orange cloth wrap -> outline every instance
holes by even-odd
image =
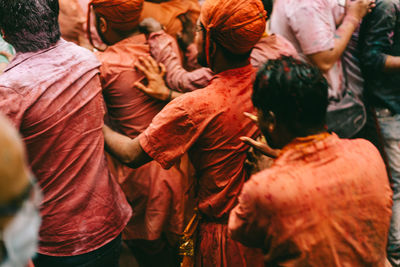
[[[89,2],[88,17],[87,21],[88,25],[87,29],[89,38],[92,45],[93,45],[93,41],[91,40],[90,25],[91,20],[90,18],[92,7],[97,14],[101,15],[105,18],[112,28],[117,30],[124,31],[128,31],[133,29],[138,26],[140,20],[140,16],[143,8],[143,4],[144,0],[93,0]]]
[[[243,54],[249,52],[260,39],[265,32],[266,20],[266,12],[261,1],[262,0],[206,0],[202,7],[200,20],[207,32],[206,43],[206,50],[207,60],[209,64],[209,57],[210,39],[227,49],[235,54]]]

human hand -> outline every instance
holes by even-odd
[[[187,12],[187,13],[179,15],[178,17],[180,20],[182,24],[182,30],[181,32],[177,34],[177,40],[182,50],[186,50],[188,46],[194,42],[195,34],[195,24],[193,23],[192,16],[192,12]]]
[[[266,143],[265,137],[261,136],[257,138],[257,140],[244,136],[239,138],[241,141],[251,146],[247,154],[247,159],[245,162],[245,167],[250,174],[255,173],[267,168],[272,164],[272,160],[279,156],[280,150],[273,149]],[[258,124],[258,116],[245,112],[244,115],[251,120],[256,124]]]
[[[263,154],[260,149],[254,147],[256,147],[256,146],[262,149],[264,149],[265,142],[263,136],[259,136],[256,140],[246,137],[241,137],[240,139],[245,143],[250,145],[250,147],[248,151],[247,152],[247,158],[244,164],[247,173],[251,175],[261,171],[268,168],[272,165],[274,157],[272,157],[268,155]]]
[[[166,85],[164,79],[165,74],[166,70],[165,66],[161,63],[159,64],[151,57],[144,58],[140,57],[138,61],[135,65],[136,68],[143,72],[147,79],[148,85],[146,86],[139,82],[135,83],[134,86],[148,95],[152,97],[163,101],[167,101],[171,96],[171,91]]]
[[[349,15],[355,18],[360,21],[361,21],[364,16],[368,13],[372,11],[372,10],[375,6],[375,0],[347,0],[346,9],[346,15]]]
[[[160,22],[159,22],[153,18],[151,18],[149,17],[142,20],[139,25],[139,28],[142,33],[149,34],[155,32],[157,32],[163,30],[163,27]]]

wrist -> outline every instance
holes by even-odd
[[[347,14],[344,19],[343,22],[343,24],[346,23],[352,24],[355,28],[358,28],[361,22],[361,19],[360,19],[355,16],[351,14]]]
[[[168,88],[169,92],[165,100],[165,101],[170,102],[172,99],[172,95],[173,91],[172,90]]]

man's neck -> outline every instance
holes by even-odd
[[[221,61],[216,61],[215,65],[214,63],[213,71],[216,73],[220,73],[231,69],[235,69],[244,67],[250,64],[249,60],[247,60],[239,62],[228,62],[224,60],[219,60]]]

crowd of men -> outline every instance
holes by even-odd
[[[400,266],[400,0],[30,0],[0,0],[0,193],[0,267],[119,267],[122,248],[128,250],[133,259],[128,266],[205,267],[315,266]]]

